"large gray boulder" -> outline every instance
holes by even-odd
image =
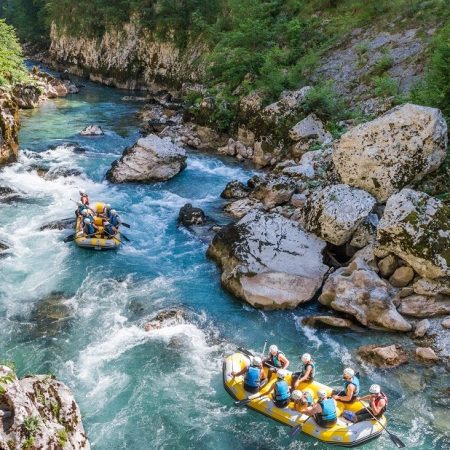
[[[328,267],[322,263],[322,252],[325,247],[325,242],[302,229],[297,223],[277,214],[270,214],[252,210],[237,223],[228,226],[219,231],[208,249],[208,256],[215,260],[222,269],[222,283],[231,293],[256,307],[270,309],[294,308],[300,304],[311,300],[320,287]]]
[[[395,331],[410,331],[412,327],[397,311],[392,301],[392,293],[389,284],[379,276],[358,256],[348,267],[340,268],[330,275],[323,288],[319,302],[336,310],[352,315],[361,323],[369,328],[382,329],[387,329]]]
[[[165,181],[172,178],[186,167],[186,154],[184,149],[173,144],[169,140],[162,139],[152,134],[138,140],[134,146],[124,151],[122,157],[118,160],[114,161],[106,176],[109,180],[116,183],[133,182],[150,182]]]
[[[306,230],[313,232],[332,244],[341,245],[348,241],[358,227],[371,211],[376,202],[374,198],[366,192],[360,189],[356,189],[344,184],[338,184],[314,191],[308,199],[306,205],[301,211],[301,222]]]
[[[423,277],[432,279],[450,276],[450,208],[440,201],[423,193],[408,189],[403,189],[402,191],[392,196],[388,201],[382,218],[377,229],[377,237],[378,243],[381,248],[397,255],[405,261],[419,274]]]
[[[21,449],[25,448],[44,449],[90,450],[90,445],[87,439],[81,419],[81,415],[72,393],[66,385],[48,375],[37,375],[18,379],[15,374],[10,368],[0,365],[1,392],[0,401],[0,410],[3,426],[0,426],[0,449]]]
[[[386,201],[390,196],[406,186],[420,179],[425,175],[437,169],[445,158],[447,145],[447,125],[442,114],[438,109],[410,104],[406,104],[392,109],[383,115],[370,122],[356,126],[343,135],[336,147],[333,157],[334,164],[343,182],[350,185],[361,188],[371,193],[380,201]]]

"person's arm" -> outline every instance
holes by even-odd
[[[234,377],[243,375],[248,369],[246,367],[241,370],[242,371],[236,372],[231,372],[231,374],[233,377],[234,379]]]
[[[280,363],[281,361],[282,367],[283,369],[287,369],[287,366],[288,368],[290,362],[289,361],[285,356],[280,354],[279,357]]]
[[[376,416],[381,413],[382,409],[384,408],[386,403],[384,399],[381,399],[378,404],[378,406],[373,402],[371,402],[370,407],[374,415]]]
[[[347,388],[346,395],[344,396],[333,395],[332,398],[336,400],[344,401],[351,401],[355,388],[353,384],[349,384]]]
[[[357,397],[355,398],[359,401],[367,401],[371,399],[371,395],[369,394],[361,397]]]
[[[321,412],[320,405],[316,404],[313,405],[308,407],[303,411],[303,414],[310,416],[312,416],[316,414]]]

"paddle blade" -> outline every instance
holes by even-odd
[[[301,429],[301,425],[298,425],[294,427],[289,433],[289,437],[293,438]]]
[[[125,236],[125,235],[121,233],[121,237],[127,242],[131,241],[130,240],[130,239]]]
[[[389,436],[392,442],[399,448],[405,448],[405,444],[395,435],[389,432]]]
[[[131,228],[132,227],[128,224],[123,222],[120,224],[124,226],[127,228]]]
[[[254,354],[252,352],[241,347],[238,347],[237,350],[242,353],[248,356],[254,356]]]
[[[234,402],[235,406],[240,407],[238,406],[243,406],[249,403],[252,399],[248,398],[240,401],[236,401]]]
[[[65,243],[74,241],[76,237],[76,235],[74,234],[67,236],[64,240]]]

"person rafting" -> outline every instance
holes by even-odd
[[[89,204],[89,198],[87,194],[84,190],[80,190],[79,192],[80,196],[80,201],[86,206],[90,205]]]
[[[293,400],[294,404],[293,409],[299,412],[303,412],[306,408],[312,406],[313,402],[312,394],[308,391],[294,390],[291,395],[291,399]]]
[[[110,218],[109,220],[112,225],[118,229],[121,223],[121,221],[120,217],[115,209],[111,209],[110,213]]]
[[[261,357],[255,356],[251,358],[250,365],[245,367],[239,372],[230,372],[233,377],[244,375],[244,389],[248,392],[254,393],[259,391],[261,387],[265,385],[267,381],[264,371]]]
[[[300,358],[303,364],[303,367],[301,371],[293,373],[291,381],[291,389],[295,390],[295,389],[300,383],[313,381],[315,373],[315,364],[310,354],[305,352]]]
[[[318,397],[318,401],[311,406],[306,409],[303,413],[314,418],[319,426],[325,428],[332,428],[336,424],[337,420],[337,410],[336,403],[334,399],[327,396],[326,390],[319,389],[317,393]]]
[[[279,408],[284,408],[289,404],[290,398],[290,391],[289,386],[285,378],[287,375],[287,371],[281,367],[277,372],[277,376],[278,380],[274,383],[272,385],[268,391],[266,395],[269,395],[273,390],[273,396],[272,396],[275,406]]]
[[[85,236],[91,236],[95,235],[98,230],[98,228],[89,217],[84,219],[83,232]]]
[[[268,364],[272,366],[269,370],[270,373],[276,372],[279,369],[286,369],[289,365],[289,361],[286,357],[283,352],[279,351],[278,347],[275,345],[271,345],[269,348],[269,355],[263,359],[263,364]]]
[[[109,204],[105,204],[103,209],[101,213],[99,215],[104,218],[109,220],[111,217],[111,205]]]
[[[333,399],[338,400],[345,403],[351,403],[355,401],[359,393],[360,385],[359,379],[354,370],[350,368],[346,368],[343,372],[344,385],[344,389],[340,391],[333,390],[332,395]]]
[[[85,205],[80,201],[78,201],[77,204],[77,209],[75,211],[76,218],[81,217],[83,215],[83,211],[86,209],[86,205]]]
[[[386,395],[381,390],[380,386],[378,384],[374,384],[370,386],[368,395],[361,397],[357,397],[358,401],[364,400],[369,401],[369,411],[365,408],[360,409],[355,413],[348,411],[343,412],[345,417],[355,423],[372,419],[372,416],[375,416],[378,420],[383,415],[387,408],[388,403],[388,399]]]
[[[114,237],[117,233],[118,230],[114,227],[112,225],[109,221],[105,221],[103,225],[103,234],[108,238]]]

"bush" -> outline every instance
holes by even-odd
[[[13,27],[6,24],[4,20],[0,20],[0,86],[5,86],[20,82],[29,81],[29,77],[23,62],[23,58],[21,48],[19,44]]]
[[[29,416],[24,419],[23,423],[23,427],[28,437],[33,437],[39,429],[41,425],[41,421],[39,417],[33,416]]]
[[[69,437],[67,432],[64,428],[63,430],[58,431],[57,436],[58,441],[58,445],[61,447],[64,447],[67,443],[69,439]]]
[[[349,111],[342,99],[339,96],[334,89],[332,83],[328,82],[329,83],[322,84],[315,86],[307,93],[306,98],[302,106],[306,113],[315,113],[321,118],[326,121],[338,121],[349,117]]]
[[[389,54],[385,54],[375,63],[371,71],[371,74],[376,76],[380,76],[382,75],[393,66],[393,59]]]
[[[378,97],[385,98],[395,96],[399,93],[399,81],[386,76],[380,77],[375,77],[374,81],[375,89],[375,95]]]

